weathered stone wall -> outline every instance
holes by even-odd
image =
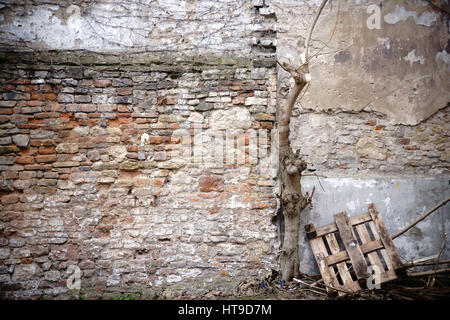
[[[99,52],[114,52],[147,51],[160,52],[167,51],[188,53],[209,52],[222,52],[229,51],[250,54],[254,45],[261,45],[270,50],[275,33],[275,16],[271,7],[262,0],[249,1],[223,0],[218,1],[202,0],[133,0],[119,1],[113,0],[77,1],[57,0],[5,0],[0,6],[0,48],[28,48],[42,50],[87,50]]]
[[[294,149],[299,149],[310,167],[324,174],[328,173],[354,175],[381,174],[423,174],[436,175],[449,174],[450,165],[449,112],[450,108],[448,107],[439,111],[428,119],[415,126],[400,125],[392,124],[385,115],[368,112],[328,114],[320,113],[301,113],[297,111],[297,115],[294,119],[291,134]]]
[[[258,276],[276,265],[280,238],[273,218],[277,213],[277,182],[270,151],[274,150],[270,136],[274,123],[277,103],[283,103],[288,82],[285,72],[276,67],[276,59],[295,61],[320,1],[263,0],[245,1],[80,1],[4,1],[0,8],[0,91],[0,298],[74,297],[80,292],[67,290],[66,284],[72,265],[81,268],[81,293],[87,297],[109,297],[143,288],[149,298],[156,292],[172,298],[183,291],[193,294],[211,288],[228,290],[243,278]],[[376,202],[391,233],[396,232],[450,194],[448,110],[448,17],[423,1],[357,1],[329,2],[314,33],[313,53],[320,49],[333,32],[337,12],[340,18],[329,46],[311,64],[312,83],[295,107],[291,128],[291,142],[308,163],[308,176],[302,178],[304,192],[316,188],[312,206],[304,211],[301,224],[311,223],[319,225],[332,222],[333,214],[345,210],[352,216],[365,210],[368,202]],[[441,236],[450,226],[446,207],[394,242],[405,260],[435,254],[441,246]],[[220,141],[205,132],[231,133],[237,140],[224,147],[223,162],[210,162],[208,151]],[[318,273],[303,233],[300,240],[301,272]],[[381,29],[367,29],[368,5],[380,5]],[[254,132],[258,132],[258,161],[252,162],[250,147]],[[448,247],[442,257],[450,254]]]
[[[269,136],[273,125],[276,99],[276,72],[273,59],[203,57],[194,63],[169,56],[108,56],[79,54],[61,55],[48,53],[32,54],[4,52],[2,56],[2,93],[0,103],[1,198],[0,213],[0,279],[2,296],[8,298],[48,297],[66,293],[67,267],[74,264],[82,270],[82,291],[100,296],[121,290],[128,292],[135,288],[161,288],[180,283],[183,290],[233,287],[242,277],[255,276],[276,265],[277,241],[276,227],[271,223],[275,204],[273,197],[274,175],[263,175],[254,165],[233,162],[209,164],[187,149],[202,131],[216,129],[219,133],[233,128],[236,136],[248,144],[248,129],[265,129]],[[207,147],[212,141],[202,143]]]

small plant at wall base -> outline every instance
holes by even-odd
[[[136,294],[128,293],[122,293],[116,296],[115,296],[113,300],[141,300],[142,298],[142,291],[138,291]]]

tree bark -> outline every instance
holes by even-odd
[[[309,43],[310,43],[312,32],[325,5],[328,0],[322,0],[317,14],[309,30],[305,43],[304,53],[300,60],[301,60],[300,66],[296,68],[291,67],[285,64],[281,65],[293,78],[295,83],[289,92],[286,104],[278,108],[277,121],[277,126],[279,137],[279,177],[281,184],[281,194],[279,197],[281,205],[281,209],[285,220],[285,226],[284,239],[281,251],[280,263],[282,278],[286,283],[294,277],[298,277],[300,271],[299,266],[300,262],[298,249],[299,239],[299,230],[301,211],[311,201],[311,197],[304,197],[301,190],[300,180],[302,171],[306,169],[306,163],[301,159],[298,151],[295,155],[290,145],[289,136],[289,126],[293,108],[298,97],[309,81],[310,79],[308,64]]]
[[[301,190],[300,180],[301,174],[301,170],[306,167],[303,161],[299,160],[293,152],[290,146],[289,135],[289,130],[290,118],[295,101],[305,85],[296,83],[290,93],[286,107],[279,115],[279,151],[281,192],[280,200],[285,222],[285,233],[280,260],[282,279],[286,282],[294,277],[298,277],[299,269],[299,259],[298,246],[301,205],[304,199]]]

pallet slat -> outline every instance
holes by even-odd
[[[401,259],[395,247],[391,238],[390,237],[385,225],[377,208],[375,204],[372,202],[369,206],[369,213],[371,216],[378,233],[388,255],[389,255],[390,261],[393,267],[396,272],[400,272],[403,268],[403,263],[402,265]]]
[[[362,225],[355,226],[362,242],[362,244],[365,244],[372,241],[369,234],[364,224],[360,224]],[[372,266],[373,265],[381,266],[382,264],[376,252],[371,252],[367,254],[367,255]]]
[[[350,284],[353,280],[348,270],[345,262],[340,262],[342,263],[337,263],[336,266],[338,268],[339,272],[340,275],[344,285]],[[325,238],[332,253],[336,254],[340,252],[340,249],[336,238],[333,232],[325,236]]]
[[[381,240],[380,241],[379,239],[362,245],[360,247],[363,254],[369,253],[383,248],[383,244]],[[338,263],[349,259],[348,253],[346,251],[342,251],[336,254],[330,255],[326,258],[328,265],[330,265]]]
[[[342,212],[334,216],[336,225],[339,231],[339,233],[347,252],[351,261],[357,278],[362,279],[369,277],[369,275],[367,272],[368,267],[363,254],[359,245],[353,233],[352,227],[346,213]]]
[[[393,266],[392,265],[389,257],[385,250],[383,245],[382,244],[383,249],[380,250],[380,252],[387,266],[388,270],[393,270]],[[376,230],[375,225],[373,222],[373,221],[368,222],[368,223],[372,233],[374,236],[374,238],[382,243]]]
[[[336,232],[338,230],[335,223],[331,223],[318,228],[315,231],[316,237],[324,236],[327,234]],[[350,222],[352,226],[367,222],[372,220],[371,215],[370,217],[369,213],[365,213],[360,215],[349,218]]]
[[[312,249],[321,274],[325,284],[329,286],[339,286],[337,279],[333,278],[331,274],[328,266],[326,260],[327,252],[325,246],[321,237],[310,239],[310,244]],[[330,293],[334,292],[327,287],[327,291]]]

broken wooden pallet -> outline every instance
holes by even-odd
[[[372,269],[379,273],[376,278],[381,283],[395,279],[405,271],[399,255],[390,237],[380,214],[375,204],[371,203],[368,207],[368,212],[360,215],[349,218],[345,212],[334,214],[335,223],[316,228],[311,224],[305,226],[306,233],[325,285],[327,286],[330,293],[334,292],[333,287],[341,296],[348,292],[356,292],[366,287],[367,280],[371,275]]]

